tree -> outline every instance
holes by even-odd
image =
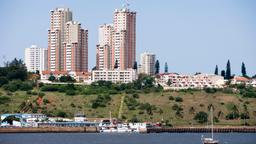
[[[53,77],[52,73],[48,79],[50,81],[55,81],[56,79],[54,75]]]
[[[214,74],[217,75],[218,75],[218,65],[216,65]]]
[[[202,111],[201,111],[195,115],[194,120],[197,120],[198,123],[204,123],[208,121],[208,114]]]
[[[228,60],[226,67],[225,79],[229,79],[227,80],[231,79],[231,70],[230,61]]]
[[[163,72],[168,73],[168,65],[166,61],[165,64],[165,71]]]
[[[8,61],[5,66],[5,67],[1,69],[0,74],[1,76],[5,76],[9,80],[19,79],[23,81],[26,80],[28,75],[27,74],[27,70],[25,65],[22,60],[18,60],[15,58],[14,60],[9,63]]]
[[[3,85],[8,83],[8,79],[6,77],[0,76],[0,87]]]
[[[158,59],[155,64],[155,74],[159,74],[160,66]]]
[[[247,77],[246,68],[244,62],[242,62],[241,71],[243,77]]]
[[[221,72],[221,76],[225,78],[225,70],[222,70]]]
[[[253,77],[252,75],[252,78],[256,78],[256,73]]]
[[[96,70],[97,68],[95,65],[92,69],[92,71]]]
[[[137,71],[137,62],[135,60],[133,67],[133,69]]]
[[[114,69],[117,69],[118,67],[118,60],[115,61]]]

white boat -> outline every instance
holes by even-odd
[[[201,137],[202,143],[203,144],[217,144],[220,142],[218,140],[214,140],[213,133],[213,109],[211,106],[211,138],[204,138],[204,136]]]

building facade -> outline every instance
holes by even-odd
[[[33,45],[29,48],[25,48],[25,64],[27,68],[28,71],[30,72],[34,72],[39,71],[40,73],[45,70],[47,69],[47,57],[48,59],[47,53],[47,49],[45,48],[40,48],[35,45]]]
[[[50,15],[50,28],[48,31],[48,69],[51,71],[60,71],[64,70],[64,46],[65,34],[66,24],[68,21],[72,21],[72,12],[67,8],[56,8],[55,10],[51,10]]]
[[[72,21],[70,21],[66,23],[64,46],[64,70],[67,71],[80,72],[82,71],[87,72],[88,70],[88,30],[85,30],[81,28],[81,24],[78,22]]]
[[[129,70],[98,70],[92,71],[92,82],[103,80],[104,81],[110,81],[114,83],[128,83],[133,81],[137,79],[137,76],[135,70],[131,69],[127,69]]]
[[[136,60],[136,12],[131,12],[128,8],[124,8],[119,10],[117,9],[115,10],[114,15],[114,20],[113,24],[114,30],[112,40],[112,67],[115,65],[113,65],[117,60],[119,68],[122,70],[128,69],[133,67],[133,65]]]
[[[155,58],[156,60],[155,56],[156,58],[155,54],[151,53],[150,53],[144,52],[146,53],[142,53],[140,57],[140,61],[141,65],[140,63],[139,73],[143,73],[149,75],[154,75],[155,71]]]
[[[212,74],[207,74],[189,75],[182,75],[175,73],[164,73],[159,75],[160,76],[157,80],[158,83],[162,85],[165,89],[184,89],[193,88],[197,89],[210,88],[223,88],[224,84],[225,84],[224,77]]]
[[[99,43],[96,47],[96,66],[97,70],[110,69],[111,69],[112,65],[111,58],[112,57],[111,53],[112,39],[113,29],[113,25],[111,24],[104,24],[99,27]]]
[[[48,31],[48,70],[51,71],[79,71],[77,72],[84,71],[88,71],[88,30],[81,28],[81,24],[78,22],[72,21],[72,12],[67,8],[57,8],[51,11],[50,29]]]
[[[99,27],[99,44],[97,45],[96,54],[96,66],[98,70],[109,69],[114,69],[115,63],[117,63],[118,69],[123,70],[129,69],[133,67],[133,65],[136,60],[136,12],[131,12],[128,8],[124,8],[119,10],[115,10],[113,18],[113,24],[105,24]]]

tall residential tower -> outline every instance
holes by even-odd
[[[109,69],[114,69],[115,64],[117,61],[118,69],[123,70],[129,69],[133,67],[133,65],[136,60],[136,12],[131,12],[128,8],[124,8],[119,10],[115,10],[113,20],[113,24],[105,24],[99,27],[99,44],[97,45],[96,56],[96,66],[98,70]]]
[[[81,29],[81,24],[78,22],[72,21],[72,12],[67,8],[57,8],[51,11],[50,29],[48,31],[48,71],[65,71],[69,72],[70,71],[79,72],[84,71],[84,72],[88,71],[88,30]]]
[[[141,64],[140,73],[143,73],[149,75],[154,75],[155,69],[155,54],[151,53],[148,53],[146,52],[141,54],[140,62]]]
[[[25,64],[27,68],[28,71],[30,72],[34,72],[39,71],[40,73],[45,70],[47,69],[47,49],[45,48],[40,48],[35,45],[33,45],[29,48],[26,48],[25,51]]]

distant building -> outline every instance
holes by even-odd
[[[128,69],[133,67],[133,65],[136,60],[136,12],[131,12],[128,8],[124,8],[122,9],[116,9],[114,13],[114,21],[113,28],[114,26],[114,31],[112,39],[112,58],[111,56],[112,62],[112,66],[113,68],[116,61],[117,60],[119,68],[122,70]]]
[[[77,113],[76,115],[75,113],[74,120],[76,122],[82,122],[87,121],[87,119],[85,115],[86,114]]]
[[[88,30],[83,29],[81,28],[81,24],[78,22],[72,21],[70,21],[66,23],[65,35],[64,48],[64,71],[81,72],[87,72],[88,70]]]
[[[155,54],[151,53],[150,53],[144,52],[146,53],[142,53],[140,59],[140,64],[139,73],[143,73],[149,75],[154,75],[155,71]]]
[[[45,48],[40,48],[35,45],[33,45],[29,48],[26,48],[25,51],[25,64],[27,68],[28,71],[30,72],[34,72],[39,71],[40,73],[45,70],[47,69],[47,57],[48,59],[47,53],[47,49]]]
[[[96,54],[96,66],[97,70],[110,70],[114,69],[114,66],[116,62],[119,69],[124,70],[126,70],[132,68],[134,63],[136,60],[136,12],[133,12],[126,8],[122,8],[124,9],[116,9],[114,13],[113,20],[113,24],[105,24],[100,26],[99,29],[99,44],[97,45]]]
[[[50,16],[51,16],[50,23],[50,28],[48,31],[48,71],[67,71],[84,72],[88,72],[88,30],[81,28],[81,24],[72,20],[72,12],[67,8],[57,8],[51,11]]]
[[[231,79],[231,84],[245,84],[249,83],[250,79],[246,78],[247,77],[237,76],[233,76],[235,77]]]
[[[111,58],[112,57],[111,53],[112,49],[111,50],[112,42],[113,28],[113,24],[104,24],[99,27],[99,44],[97,45],[96,52],[96,66],[97,70],[110,69],[112,69],[112,65]]]
[[[183,89],[194,88],[198,89],[209,88],[223,88],[224,84],[225,84],[224,79],[224,77],[212,74],[207,74],[189,75],[182,75],[174,73],[165,73],[158,75],[160,76],[157,80],[158,83],[162,85],[165,89]]]
[[[137,79],[137,76],[135,70],[131,69],[127,70],[121,70],[118,69],[114,70],[98,70],[92,71],[92,82],[99,81],[99,80],[110,81],[114,83],[128,83],[133,81]]]
[[[52,82],[48,80],[50,76],[54,76],[58,81],[61,76],[68,76],[68,75],[75,79],[77,83],[82,82],[86,84],[90,84],[91,82],[91,73],[89,72],[74,72],[58,71],[52,71],[54,72],[48,71],[43,71],[41,75],[41,82],[44,83],[52,83]],[[56,81],[55,83],[57,83]]]

